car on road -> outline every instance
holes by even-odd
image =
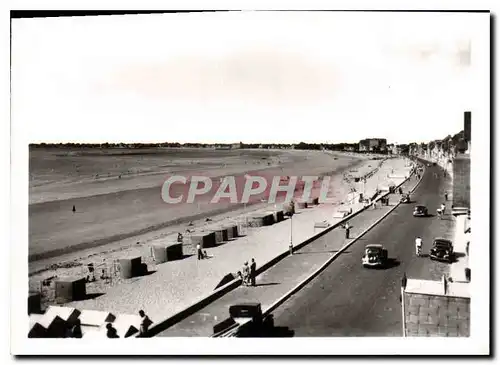
[[[388,258],[388,252],[382,245],[378,244],[370,244],[365,247],[365,251],[362,260],[362,265],[365,267],[382,267],[386,265]]]
[[[414,207],[413,216],[416,217],[426,217],[428,214],[428,208],[423,205],[418,205]]]
[[[453,244],[450,240],[443,238],[435,238],[429,256],[431,260],[443,261],[446,262],[451,263],[454,257]]]

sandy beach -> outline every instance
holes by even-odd
[[[224,213],[241,207],[234,204],[186,204],[168,205],[161,199],[161,187],[167,174],[183,173],[187,175],[201,173],[212,177],[225,176],[230,174],[241,175],[250,171],[270,175],[318,175],[330,173],[351,167],[363,160],[358,157],[312,151],[287,151],[248,150],[225,151],[161,150],[156,152],[166,160],[161,165],[159,157],[149,152],[145,155],[125,154],[128,150],[119,155],[105,153],[65,151],[44,151],[35,150],[30,157],[30,197],[29,218],[29,262],[100,246],[138,236],[209,215]],[[133,169],[132,164],[137,160],[139,168]],[[122,178],[118,178],[120,171],[124,172]],[[105,176],[108,169],[111,176]],[[77,212],[71,212],[74,205]],[[78,169],[79,179],[74,169]],[[126,174],[132,170],[136,172]]]

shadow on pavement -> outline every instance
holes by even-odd
[[[336,253],[340,251],[338,250],[329,250],[325,251],[317,251],[299,252],[294,252],[294,255],[300,254],[298,255],[316,254],[334,253]],[[346,253],[350,253],[350,251],[345,251],[341,253],[343,254]]]
[[[155,270],[149,270],[139,275],[137,275],[133,278],[137,278],[151,275],[155,273],[157,271]]]
[[[386,263],[385,267],[383,268],[388,269],[390,269],[399,266],[401,264],[399,260],[395,258],[389,258]]]
[[[88,300],[97,298],[105,294],[106,293],[87,293],[84,297],[78,300],[75,300],[75,302],[80,301]],[[59,303],[62,304],[64,303]]]
[[[238,337],[249,338],[249,337],[256,338],[270,338],[268,337],[283,338],[292,337],[295,335],[295,331],[291,330],[289,327],[277,326],[274,325],[274,319],[273,315],[268,315],[260,325],[254,325],[248,328],[244,331],[239,334]]]
[[[281,283],[276,282],[273,282],[269,283],[258,283],[255,285],[256,287],[267,286],[279,285]]]

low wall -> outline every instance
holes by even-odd
[[[455,297],[439,295],[424,294],[404,293],[404,302],[405,311],[404,315],[406,336],[430,337],[434,336],[451,337],[468,337],[470,334],[470,298]]]

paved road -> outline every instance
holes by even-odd
[[[210,336],[213,332],[213,325],[220,321],[228,316],[228,307],[239,302],[260,302],[264,311],[278,299],[307,278],[327,261],[341,248],[346,244],[345,231],[340,228],[335,228],[307,245],[297,250],[293,256],[288,256],[284,259],[258,276],[256,287],[247,287],[241,286],[218,299],[199,311],[193,314],[159,334],[159,336],[172,336],[176,337],[195,336]],[[393,193],[389,198],[389,206],[378,207],[377,209],[367,209],[360,214],[350,219],[351,228],[351,239],[357,236],[387,212],[391,210],[393,205],[399,201],[399,195]],[[266,329],[266,336],[289,336],[289,332],[272,331],[271,335]],[[413,180],[403,185],[405,191],[417,182]],[[349,254],[348,250],[342,254]],[[341,257],[337,260],[342,261]]]
[[[414,251],[414,241],[416,236],[421,235],[424,243],[424,252],[428,252],[431,241],[436,236],[447,236],[453,224],[451,217],[447,214],[441,221],[437,217],[413,218],[412,211],[415,204],[401,205],[365,236],[349,248],[349,253],[334,262],[320,275],[280,307],[273,313],[275,326],[295,336],[402,336],[400,294],[400,284],[404,271],[409,278],[439,279],[443,273],[448,272],[447,264],[431,261],[427,258],[416,258]],[[449,183],[443,176],[438,166],[432,166],[427,168],[421,183],[412,196],[412,201],[426,205],[432,214],[436,209],[443,199],[444,191]],[[381,243],[389,250],[389,257],[395,259],[394,267],[383,270],[364,269],[361,265],[361,259],[364,246],[370,243]],[[451,203],[447,201],[447,209],[449,213]]]

